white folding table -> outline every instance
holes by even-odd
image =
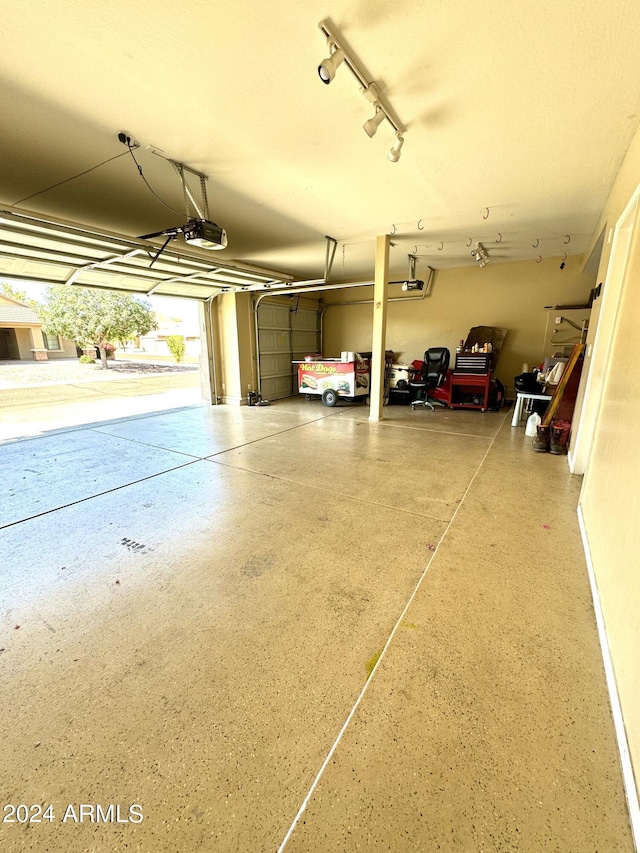
[[[515,404],[511,423],[512,427],[518,426],[521,419],[525,401],[532,400],[540,400],[549,401],[552,399],[552,395],[544,394],[539,394],[522,392],[518,392]]]

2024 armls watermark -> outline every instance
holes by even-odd
[[[22,824],[55,823],[83,824],[87,823],[100,824],[139,824],[144,820],[143,807],[139,804],[96,804],[79,803],[65,805],[56,809],[52,804],[6,804],[2,807],[1,824]]]

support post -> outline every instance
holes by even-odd
[[[380,235],[376,239],[373,320],[372,339],[372,350],[370,384],[370,409],[369,420],[376,421],[382,420],[383,416],[385,374],[385,356],[386,334],[388,278],[390,235]]]

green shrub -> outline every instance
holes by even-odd
[[[186,349],[185,338],[181,335],[172,335],[167,337],[167,345],[169,350],[175,361],[179,363],[185,357]]]
[[[79,360],[81,364],[93,364],[95,363],[95,359],[88,355],[82,355]]]

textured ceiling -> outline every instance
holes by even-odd
[[[393,232],[392,266],[404,270],[408,252],[419,255],[418,270],[473,264],[468,243],[483,242],[494,262],[582,253],[588,246],[611,185],[640,119],[640,5],[627,0],[515,3],[511,0],[409,2],[382,0],[319,2],[224,0],[217,2],[147,0],[88,3],[82,0],[2,0],[0,202],[133,237],[180,224],[185,207],[178,174],[154,149],[207,174],[210,217],[228,230],[228,249],[214,254],[221,260],[237,259],[309,279],[324,275],[326,234],[338,240],[332,279],[372,276],[375,235]],[[386,121],[371,140],[361,127],[373,111],[344,65],[329,86],[322,85],[315,69],[328,50],[317,23],[328,17],[370,79],[377,82],[407,130],[401,160],[391,164],[386,155],[394,136]],[[148,189],[116,133],[125,129],[141,143],[136,155],[149,185],[176,213],[163,206]],[[66,183],[59,183],[121,153],[118,158]]]

